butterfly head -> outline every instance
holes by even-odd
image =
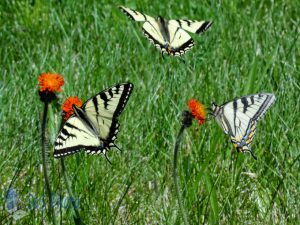
[[[209,110],[210,112],[209,113],[213,115],[214,115],[218,114],[216,113],[219,109],[219,106],[214,102],[212,102],[211,107]]]
[[[163,17],[159,16],[158,15],[157,19],[159,23],[164,23],[164,21]]]

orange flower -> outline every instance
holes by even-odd
[[[79,107],[83,106],[82,105],[82,101],[76,96],[72,96],[72,97],[67,98],[63,104],[62,107],[63,112],[63,116],[64,120],[67,120],[73,113],[73,105],[75,105]]]
[[[198,120],[199,124],[199,125],[203,125],[205,123],[206,117],[206,113],[205,106],[199,102],[195,99],[190,99],[188,102],[188,106],[193,116]]]
[[[64,84],[64,80],[62,76],[58,74],[50,73],[44,73],[40,75],[38,79],[39,80],[40,92],[61,92],[62,90],[61,88]]]

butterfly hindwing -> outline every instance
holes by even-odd
[[[144,34],[152,44],[154,44],[155,47],[161,49],[164,53],[165,49],[165,42],[164,38],[161,33],[159,29],[160,29],[157,23],[145,22],[143,25],[143,32]]]
[[[111,147],[116,147],[115,142],[119,129],[119,125],[117,117],[121,114],[128,101],[128,100],[133,88],[133,84],[129,83],[120,83],[97,94],[85,102],[81,108],[73,107],[75,114],[65,122],[58,135],[54,144],[54,157],[60,157],[77,152],[81,149],[83,149],[88,153],[92,154],[103,153],[105,154]]]
[[[170,53],[171,55],[178,56],[182,55],[187,51],[191,49],[194,45],[194,42],[189,34],[185,31],[179,27],[174,26],[170,24],[168,24],[168,29],[170,36],[170,49],[171,47]]]

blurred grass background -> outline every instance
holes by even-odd
[[[191,224],[299,224],[300,204],[299,156],[300,138],[300,117],[299,26],[300,2],[295,0],[277,1],[165,1],[154,3],[139,0],[130,2],[101,1],[13,1],[3,0],[0,4],[0,132],[0,179],[1,183],[0,212],[0,224],[14,224],[13,216],[9,214],[5,201],[5,194],[10,187],[17,191],[19,197],[18,208],[28,215],[14,222],[18,224],[34,224],[49,223],[43,203],[30,205],[31,195],[41,200],[44,193],[44,184],[41,166],[40,122],[43,106],[37,94],[37,76],[43,72],[51,71],[62,74],[65,79],[64,91],[60,95],[60,104],[68,96],[75,95],[84,100],[107,87],[119,82],[131,81],[135,86],[134,92],[125,111],[120,117],[121,127],[117,142],[124,152],[112,151],[107,154],[114,165],[109,164],[103,156],[92,156],[82,153],[67,157],[65,161],[72,184],[74,197],[80,200],[79,211],[85,224],[182,224],[171,176],[173,146],[180,127],[180,112],[186,108],[187,100],[194,97],[208,106],[213,100],[220,104],[235,97],[258,92],[271,92],[276,95],[277,101],[259,124],[252,148],[258,157],[257,162],[248,154],[238,155],[227,137],[213,120],[200,127],[195,123],[185,134],[179,156],[179,171],[184,203]],[[177,58],[162,58],[160,52],[151,45],[141,32],[142,25],[129,20],[118,10],[117,5],[124,5],[153,16],[161,15],[168,19],[181,19],[210,20],[214,22],[210,30],[200,36],[192,35],[197,45],[184,56],[185,65]],[[61,176],[59,160],[53,160],[51,149],[49,160],[51,168],[51,181],[53,192],[62,197],[68,196]],[[49,117],[49,131],[50,145],[54,141],[60,122],[60,107],[52,105]],[[63,224],[73,224],[72,207],[65,207],[61,209],[57,205],[57,220]]]

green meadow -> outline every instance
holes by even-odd
[[[88,155],[83,151],[65,158],[67,173],[82,222],[88,224],[183,224],[183,219],[176,197],[172,175],[175,140],[181,126],[181,112],[187,109],[187,101],[194,97],[209,108],[212,102],[220,104],[240,96],[262,92],[275,93],[276,101],[258,125],[251,147],[259,160],[254,160],[250,154],[238,154],[227,136],[211,116],[202,127],[195,120],[192,126],[185,131],[178,156],[178,172],[183,205],[190,224],[300,224],[300,37],[300,2],[295,0],[274,1],[171,1],[149,2],[140,0],[128,2],[98,1],[41,1],[15,1],[3,0],[0,4],[0,106],[0,224],[53,224],[48,215],[48,201],[42,168],[41,143],[41,125],[43,105],[38,96],[38,76],[44,72],[54,72],[63,75],[65,84],[57,102],[50,105],[48,116],[49,151],[47,160],[52,191],[58,200],[54,206],[57,224],[74,224],[74,213],[62,174],[60,159],[53,159],[53,146],[61,121],[61,105],[68,96],[76,96],[84,100],[117,83],[129,81],[134,84],[134,90],[124,111],[119,119],[121,125],[116,144],[123,150],[112,149],[107,155],[112,164],[102,155]],[[162,58],[161,53],[142,35],[142,24],[128,19],[118,8],[120,4],[153,16],[160,15],[167,19],[213,20],[212,28],[199,36],[191,34],[195,42],[194,48],[183,56],[185,63],[179,58],[166,56]],[[16,199],[14,209],[10,209],[7,200],[8,191],[14,192]]]

